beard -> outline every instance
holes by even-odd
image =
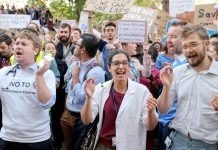
[[[65,43],[69,41],[69,37],[63,36],[62,36],[58,38],[60,39],[59,40],[64,43]]]
[[[192,67],[196,67],[203,63],[204,60],[206,56],[206,51],[204,48],[204,51],[200,53],[196,54],[197,55],[196,58],[198,60],[195,61],[191,61],[189,58],[188,61],[189,63]]]

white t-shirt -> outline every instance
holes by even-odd
[[[3,140],[24,143],[34,143],[44,141],[51,137],[49,112],[47,108],[52,106],[55,102],[55,95],[56,90],[55,85],[55,77],[53,73],[49,70],[44,73],[44,77],[46,84],[48,88],[52,93],[52,97],[48,103],[48,104],[44,105],[38,101],[36,91],[36,87],[35,82],[36,78],[35,73],[37,69],[37,65],[35,63],[32,67],[26,70],[22,70],[21,68],[13,69],[13,66],[7,67],[0,70],[0,95],[2,106],[3,119],[2,117],[3,126],[0,132],[0,136]]]

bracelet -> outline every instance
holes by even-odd
[[[88,17],[88,19],[92,19],[92,17]]]

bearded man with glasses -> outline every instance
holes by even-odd
[[[158,100],[158,107],[159,111],[163,114],[167,112],[171,105],[174,99],[178,99],[175,118],[170,125],[170,126],[174,131],[171,133],[166,142],[167,146],[167,149],[178,150],[176,149],[192,150],[196,149],[207,150],[218,150],[218,137],[217,139],[218,132],[217,128],[218,120],[218,95],[217,88],[218,90],[218,85],[216,81],[218,81],[218,64],[216,61],[206,54],[209,44],[209,38],[206,29],[199,25],[188,25],[190,26],[185,26],[181,36],[183,52],[188,61],[188,63],[184,65],[173,70],[171,66],[164,67],[161,71],[160,75],[163,86],[163,90]]]

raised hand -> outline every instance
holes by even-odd
[[[79,77],[80,69],[79,65],[77,65],[73,67],[72,72],[72,78],[78,78]]]
[[[164,62],[163,65],[163,67],[170,66],[170,63],[166,62]]]
[[[95,90],[95,79],[93,78],[88,78],[85,83],[84,89],[86,94],[87,98],[91,98],[92,97]]]
[[[43,75],[49,68],[51,63],[52,62],[47,59],[48,58],[43,58],[43,62],[44,61],[43,65],[39,67],[39,68],[36,72],[37,75]]]
[[[160,77],[162,84],[168,88],[170,88],[172,84],[173,78],[173,70],[171,66],[167,66],[163,68],[160,72]]]
[[[110,50],[114,50],[116,47],[115,48],[114,44],[106,44],[106,48]]]

